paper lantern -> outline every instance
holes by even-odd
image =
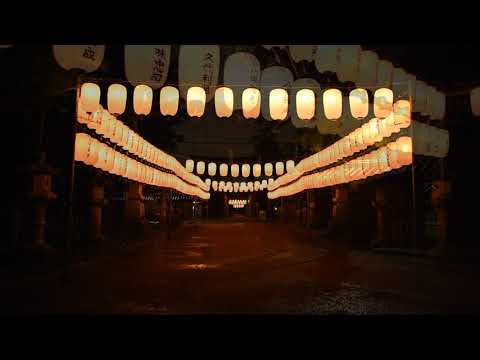
[[[242,98],[242,105],[243,113],[244,117],[248,119],[251,118],[255,119],[259,117],[261,106],[261,99],[260,90],[253,88],[248,88],[243,91]]]
[[[181,45],[179,50],[178,69],[178,77],[180,94],[183,99],[188,99],[188,90],[193,84],[204,89],[205,95],[203,102],[208,103],[213,98],[217,84],[220,65],[220,47],[217,45]]]
[[[315,56],[315,64],[316,68],[320,73],[329,72],[335,73],[337,71],[337,67],[338,55],[340,47],[339,45],[318,45]]]
[[[254,164],[252,169],[253,173],[254,178],[255,177],[259,177],[261,174],[261,165],[259,164]]]
[[[152,90],[149,86],[145,85],[137,85],[134,90],[134,110],[137,115],[147,115],[150,113],[152,105],[152,100],[153,94]]]
[[[234,96],[233,92],[230,88],[224,87],[219,87],[215,92],[215,110],[218,117],[229,117],[232,115],[234,108]]]
[[[353,117],[358,119],[361,118],[365,118],[368,114],[369,103],[368,102],[368,94],[366,90],[358,88],[351,91],[349,95],[349,99],[350,111]]]
[[[218,187],[218,182],[216,181],[212,181],[211,185],[213,190],[216,191],[217,191]]]
[[[211,180],[212,179],[208,178],[205,180],[205,184],[208,186],[212,185],[211,184]]]
[[[302,89],[296,93],[296,112],[298,116],[301,120],[309,120],[313,118],[315,114],[315,94],[312,90],[308,89]]]
[[[238,192],[239,188],[239,184],[238,182],[234,182],[233,184],[233,188],[234,192]]]
[[[265,175],[269,177],[270,176],[272,176],[273,172],[273,165],[270,163],[266,163],[264,166],[264,171]]]
[[[220,166],[220,175],[223,177],[227,176],[228,172],[228,165],[224,163],[223,162]]]
[[[293,75],[289,69],[285,67],[277,66],[272,66],[264,69],[261,74],[261,111],[263,118],[269,121],[272,121],[271,113],[270,94],[272,89],[286,89],[290,88],[293,82]],[[285,105],[287,109],[287,116],[283,119],[289,118],[288,107],[288,102],[279,109],[284,110]],[[285,100],[284,92],[281,99]],[[288,92],[286,100],[288,101]]]
[[[252,191],[254,190],[253,183],[254,182],[249,182],[247,183],[248,191]]]
[[[179,100],[179,92],[177,88],[170,86],[166,86],[161,89],[160,94],[160,111],[163,116],[168,116],[168,115],[172,116],[176,115],[178,110]]]
[[[120,115],[125,111],[126,103],[127,92],[126,87],[120,84],[113,84],[109,86],[107,95],[108,111],[112,114]]]
[[[201,117],[204,113],[206,98],[206,94],[204,89],[199,87],[192,87],[188,89],[187,98],[187,110],[188,114],[192,117]]]
[[[381,88],[391,88],[392,84],[393,72],[394,67],[392,63],[388,61],[384,60],[380,60],[378,61],[377,72],[377,86]]]
[[[231,173],[232,177],[238,177],[239,175],[239,166],[238,164],[235,164],[231,165]]]
[[[194,161],[190,159],[189,158],[186,162],[186,168],[187,172],[193,172],[194,166]]]
[[[477,88],[472,89],[470,95],[470,97],[471,109],[474,116],[480,116],[480,87],[475,87]]]
[[[197,172],[197,174],[202,175],[204,174],[205,170],[205,163],[202,161],[198,161],[196,166]]]
[[[131,84],[135,85],[139,83],[148,83],[153,89],[157,89],[164,85],[168,75],[171,51],[171,45],[125,45],[125,51],[124,55],[125,63],[125,74],[127,79]]]
[[[357,80],[361,47],[360,45],[340,45],[338,61],[337,72],[337,76],[340,81],[345,82],[349,81],[354,82]]]
[[[398,156],[397,154],[397,159],[398,163],[402,166],[409,165],[412,163],[412,142],[411,137],[403,136],[396,140],[397,148]]]
[[[388,164],[388,166],[392,169],[397,169],[403,166],[399,163],[398,158],[398,153],[397,144],[396,142],[392,142],[388,144],[387,144]]]
[[[410,102],[406,100],[398,100],[394,105],[394,121],[395,125],[401,129],[403,128],[407,128],[411,123],[411,109]]]
[[[358,75],[356,80],[356,84],[367,87],[372,87],[376,86],[377,82],[378,59],[378,55],[374,52],[370,51],[361,51],[359,61],[359,66]]]
[[[100,102],[100,88],[97,84],[91,83],[85,83],[81,85],[80,98],[80,102],[82,109],[88,113],[92,113],[99,109],[100,105],[99,100]]]
[[[294,170],[295,166],[295,162],[292,160],[288,160],[286,163],[286,167],[287,173],[291,173]]]
[[[103,60],[105,51],[105,45],[53,45],[53,50],[54,58],[61,67],[67,70],[74,69],[81,69],[88,73],[95,71],[99,68]]]
[[[300,44],[302,45],[288,45],[290,55],[293,60],[294,61],[298,63],[298,62],[303,61],[307,61],[309,62],[314,60],[316,55],[317,47],[317,45],[306,45]]]
[[[247,104],[250,110],[257,111],[255,116],[249,116],[243,115],[247,118],[257,118],[260,111],[260,93],[257,89],[258,95],[253,98],[249,98],[250,94],[247,93],[246,104],[245,104],[243,103],[244,99],[243,93],[246,88],[257,88],[260,84],[260,80],[261,70],[260,63],[257,58],[253,54],[245,52],[238,52],[229,56],[226,60],[224,66],[224,82],[225,86],[233,88],[234,99],[233,104],[235,110],[240,109],[243,105],[244,113]]]
[[[284,171],[284,163],[282,162],[278,162],[275,164],[276,174],[279,176],[283,175]]]
[[[331,120],[335,120],[341,117],[342,111],[342,95],[340,90],[336,89],[329,89],[324,92],[323,96],[323,100],[324,112],[327,119]]]
[[[393,94],[392,90],[386,88],[382,88],[375,91],[374,98],[374,111],[375,117],[382,119],[388,117],[392,111],[393,103]]]
[[[269,98],[270,115],[273,120],[285,120],[287,116],[288,112],[288,92],[283,89],[274,89],[270,91]]]
[[[75,161],[80,161],[85,162],[86,158],[88,157],[88,153],[90,148],[91,138],[88,134],[82,133],[77,133],[76,135],[75,142],[75,146],[74,157]]]
[[[216,169],[217,167],[215,163],[209,163],[208,166],[208,175],[210,176],[214,176],[216,173]]]
[[[250,165],[248,164],[243,164],[242,167],[242,176],[245,177],[249,177],[250,173]]]
[[[416,93],[416,78],[413,74],[407,73],[407,79],[408,93],[409,95],[405,100],[411,101],[412,104],[412,106],[415,101]]]
[[[380,132],[379,120],[375,118],[372,118],[368,123],[368,124],[370,128],[370,135],[372,139],[374,142],[378,142],[382,140],[383,138],[382,134]]]
[[[294,81],[289,91],[289,97],[293,100],[290,104],[291,108],[289,112],[291,115],[291,123],[297,128],[314,128],[318,122],[316,115],[318,111],[322,112],[322,100],[320,86],[316,80],[309,78],[301,78]],[[301,90],[309,90],[313,92],[313,99],[311,99],[312,93],[308,92],[307,97],[302,96]],[[298,107],[297,101],[297,97],[300,102],[303,102],[302,106]],[[309,110],[314,113],[308,114]],[[299,115],[303,115],[303,119],[299,116]],[[301,114],[298,114],[300,110]]]

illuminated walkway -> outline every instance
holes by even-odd
[[[472,304],[479,303],[479,296],[468,293],[478,281],[475,275],[448,273],[440,275],[438,266],[409,258],[381,255],[351,250],[294,225],[264,224],[241,217],[226,220],[185,223],[169,239],[160,230],[154,230],[146,240],[125,250],[94,258],[87,263],[74,265],[72,272],[72,283],[62,288],[56,281],[19,281],[1,284],[2,313],[139,314],[275,313],[352,314],[417,313],[470,311],[479,311]],[[23,294],[21,302],[10,300],[19,298],[18,293]]]

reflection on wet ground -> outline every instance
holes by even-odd
[[[441,275],[433,265],[419,265],[410,259],[401,259],[348,249],[298,226],[260,223],[241,218],[203,223],[190,223],[178,228],[170,238],[157,229],[133,251],[96,258],[87,263],[74,265],[72,273],[72,282],[65,287],[54,281],[2,284],[2,308],[10,313],[130,314],[390,314],[439,313],[461,311],[471,312],[479,301],[477,294],[468,294],[467,276],[459,284],[458,277]],[[474,285],[479,277],[471,276],[471,281]]]

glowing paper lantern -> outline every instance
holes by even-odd
[[[315,64],[316,68],[320,73],[329,72],[333,72],[333,73],[337,71],[337,67],[338,55],[340,47],[339,45],[318,45],[315,56]]]
[[[266,163],[264,166],[264,171],[265,175],[269,177],[270,176],[272,176],[273,172],[273,165],[270,163]]]
[[[224,163],[223,162],[220,166],[220,175],[224,177],[227,176],[228,172],[228,165]]]
[[[259,177],[261,173],[261,165],[259,164],[254,164],[252,169],[253,171],[253,176],[255,177]]]
[[[295,162],[292,160],[288,160],[286,163],[286,167],[287,173],[291,173],[294,169],[295,166]]]
[[[238,192],[239,188],[239,184],[238,182],[234,182],[233,185],[234,192]]]
[[[260,90],[253,88],[248,88],[243,91],[242,98],[242,105],[243,113],[244,117],[248,119],[251,118],[255,119],[259,117],[261,106],[261,99]]]
[[[269,99],[270,115],[273,120],[285,120],[287,116],[288,112],[288,92],[283,89],[273,89],[269,95]]]
[[[216,191],[217,191],[218,187],[218,182],[216,181],[212,181],[211,185],[213,190]]]
[[[398,156],[397,154],[397,159],[398,163],[402,166],[409,165],[412,163],[412,142],[411,138],[406,136],[402,136],[396,140],[397,148]]]
[[[204,102],[207,103],[213,98],[218,79],[220,63],[220,49],[218,45],[180,45],[178,64],[178,70],[179,88],[181,97],[188,100],[187,91],[193,84],[204,89],[205,93],[205,97]]]
[[[275,164],[276,174],[279,176],[283,175],[284,171],[284,163],[282,162],[278,162]]]
[[[324,112],[327,119],[331,120],[335,120],[341,117],[342,111],[342,95],[339,89],[329,89],[324,92],[323,97]]]
[[[358,88],[351,91],[349,95],[349,99],[350,111],[353,117],[358,119],[361,118],[365,118],[368,114],[369,103],[368,102],[368,94],[366,90]]]
[[[407,128],[411,123],[411,109],[410,102],[406,100],[398,100],[394,105],[394,124],[401,129],[403,128]]]
[[[75,148],[74,157],[75,161],[80,161],[85,162],[85,161],[88,156],[88,155],[90,148],[91,138],[88,134],[82,133],[78,133],[76,134],[75,143]]]
[[[289,51],[292,58],[297,63],[301,61],[307,61],[309,62],[314,60],[316,55],[317,47],[317,45],[306,45],[300,44],[302,45],[288,45]]]
[[[377,72],[377,86],[381,88],[391,88],[392,84],[393,72],[394,67],[392,63],[388,61],[384,60],[380,60],[378,61]]]
[[[211,180],[212,179],[208,178],[205,180],[205,184],[208,186],[212,185],[211,184]]]
[[[362,51],[360,55],[359,62],[359,69],[357,78],[356,83],[362,86],[371,87],[375,86],[377,83],[378,58],[378,56],[375,52],[369,51]]]
[[[470,99],[471,107],[473,115],[478,116],[480,116],[480,87],[475,87],[477,88],[472,89],[470,95]]]
[[[242,167],[242,176],[245,177],[249,177],[250,173],[250,165],[248,164],[243,164]]]
[[[85,83],[81,85],[80,97],[80,101],[82,109],[88,113],[91,113],[99,109],[100,105],[99,100],[100,102],[100,87],[93,83]]]
[[[393,94],[392,90],[386,88],[382,88],[375,91],[374,98],[374,113],[376,117],[381,119],[389,116],[392,111],[393,103]]]
[[[340,81],[344,82],[349,81],[354,82],[357,80],[359,65],[359,61],[361,49],[361,45],[340,45],[338,62],[337,71],[337,76]]]
[[[249,112],[258,109],[257,115],[253,116],[249,116],[243,115],[247,118],[253,117],[254,118],[258,117],[260,110],[260,94],[258,90],[258,97],[250,98],[251,94],[247,93],[245,100],[247,103],[243,103],[244,97],[243,93],[246,88],[255,88],[259,86],[260,82],[261,69],[259,60],[253,54],[245,52],[238,52],[229,56],[226,60],[224,66],[224,82],[225,86],[233,88],[234,98],[233,104],[235,110],[242,108],[242,104],[245,113],[246,104]]]
[[[202,175],[204,174],[205,170],[205,163],[202,161],[198,161],[196,166],[197,172],[197,174]]]
[[[239,175],[239,166],[238,164],[235,164],[231,165],[231,173],[232,177],[238,177]]]
[[[233,92],[230,88],[224,87],[219,87],[215,92],[215,110],[218,117],[229,117],[232,115],[234,107],[233,108],[234,102],[234,96]]]
[[[177,88],[170,86],[166,86],[161,89],[160,94],[160,110],[162,115],[165,116],[169,115],[172,116],[176,115],[178,110],[179,100],[179,92]]]
[[[55,59],[60,66],[66,70],[75,69],[82,69],[88,73],[97,70],[100,66],[104,58],[105,46],[103,45],[53,45],[53,53]]]
[[[293,82],[293,75],[289,69],[285,67],[277,66],[272,66],[264,69],[261,74],[261,112],[264,119],[271,121],[270,92],[271,90],[276,88],[281,89],[281,88],[286,89],[290,88]],[[289,118],[288,109],[288,102],[287,105],[287,116],[283,119]],[[284,108],[280,109],[284,111]]]
[[[153,94],[152,90],[149,86],[145,85],[137,85],[134,90],[134,110],[137,115],[147,115],[150,113],[152,105],[152,100]]]
[[[208,166],[208,175],[210,176],[214,176],[216,173],[216,169],[217,167],[215,163],[209,163]]]
[[[112,114],[120,115],[125,111],[126,103],[127,92],[126,87],[120,84],[113,84],[109,86],[107,95],[108,111]]]
[[[296,110],[298,117],[302,120],[309,120],[313,118],[315,114],[315,95],[313,91],[309,89],[302,89],[296,93]]]
[[[186,162],[186,168],[187,172],[193,172],[194,166],[194,161],[190,159],[189,158]]]
[[[188,114],[192,117],[201,117],[204,113],[206,98],[206,94],[204,89],[199,87],[192,87],[188,90],[187,99],[187,110]]]
[[[154,89],[160,88],[165,82],[168,76],[171,49],[171,45],[126,45],[124,54],[125,62],[125,74],[128,81],[134,85],[141,83],[147,83]]]

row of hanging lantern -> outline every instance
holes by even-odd
[[[418,112],[425,116],[440,120],[444,118],[445,112],[445,94],[428,85],[403,69],[395,66],[389,61],[381,60],[375,52],[368,50],[363,50],[360,45],[302,45],[288,45],[289,53],[295,62],[306,61],[314,62],[318,72],[323,73],[327,72],[336,73],[339,80],[343,82],[353,82],[360,87],[378,88],[383,87],[392,88],[396,95],[396,99],[411,100],[413,112]],[[286,48],[287,45],[273,45]]]
[[[356,153],[362,151],[368,147],[389,137],[393,134],[409,127],[411,123],[411,110],[409,101],[403,100],[398,100],[393,107],[393,111],[385,112],[378,111],[377,114],[382,116],[378,118],[373,118],[356,129],[351,133],[322,150],[302,160],[296,165],[292,171],[276,179],[273,184],[269,187],[271,191],[292,181],[298,178],[307,172],[335,163],[343,158],[351,156]]]
[[[369,153],[332,168],[319,172],[303,176],[292,183],[268,192],[266,196],[270,199],[275,199],[279,197],[290,196],[308,189],[321,188],[355,181],[380,174],[412,164],[413,157],[412,152],[412,138],[407,136],[402,136],[396,140]]]
[[[258,163],[252,165],[248,164],[234,164],[230,165],[230,172],[229,169],[229,164],[223,163],[217,166],[217,163],[211,162],[207,164],[203,161],[196,161],[196,167],[193,159],[187,159],[185,167],[188,172],[192,172],[196,169],[197,174],[202,175],[206,173],[210,176],[215,176],[217,173],[217,168],[220,176],[225,177],[229,174],[233,177],[237,177],[241,174],[242,177],[249,177],[252,171],[253,177],[260,177],[262,173],[262,165]],[[275,166],[271,163],[265,163],[263,166],[264,175],[268,177],[272,176],[275,168],[275,173],[279,176],[285,173],[285,168],[288,173],[293,170],[295,166],[294,160],[289,160],[285,162],[276,162]]]
[[[206,183],[211,184],[212,191],[225,192],[247,192],[262,191],[267,189],[268,185],[273,183],[273,179],[272,178],[268,179],[265,179],[261,181],[239,182],[210,181],[210,180]]]
[[[87,86],[82,94],[77,109],[77,121],[92,129],[98,134],[119,146],[130,153],[143,159],[151,163],[173,171],[178,176],[186,181],[196,185],[205,190],[207,190],[206,186],[199,177],[186,171],[185,167],[172,156],[167,154],[148,142],[105,109],[98,102],[90,102],[91,98],[88,95],[91,89]]]
[[[97,168],[103,171],[145,184],[174,189],[180,192],[188,195],[197,196],[204,200],[209,199],[210,194],[197,187],[186,182],[173,174],[166,173],[137,161],[134,159],[115,150],[106,144],[99,141],[85,133],[76,133],[74,158],[75,160]]]
[[[245,204],[232,204],[231,206],[236,209],[240,209],[245,207]]]
[[[248,200],[244,199],[229,199],[228,204],[231,205],[246,205],[248,202]]]

